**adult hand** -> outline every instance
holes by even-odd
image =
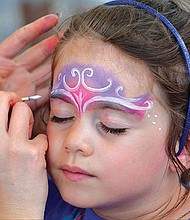
[[[0,90],[13,92],[17,93],[20,97],[34,95],[39,93],[43,97],[36,102],[33,101],[28,103],[34,112],[38,108],[47,100],[48,92],[48,88],[43,86],[47,81],[50,77],[51,73],[51,56],[56,46],[57,46],[58,40],[56,36],[52,36],[46,39],[29,49],[22,53],[21,52],[28,44],[39,36],[46,32],[56,25],[58,21],[58,17],[54,14],[50,14],[39,19],[19,29],[0,44]]]
[[[0,91],[0,135],[0,219],[6,220],[7,219],[43,219],[45,204],[47,198],[48,182],[47,184],[46,166],[45,155],[48,145],[46,136],[41,134],[30,140],[33,122],[32,111],[26,103],[20,101],[20,98],[14,93],[8,93]]]

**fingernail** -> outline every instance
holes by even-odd
[[[63,16],[63,13],[62,12],[58,12],[54,14],[57,15],[60,20]]]
[[[45,21],[54,26],[55,25],[58,23],[58,15],[54,14],[50,14],[52,15],[48,15],[44,17]]]
[[[42,34],[48,31],[54,27],[58,22],[58,17],[56,15],[52,14],[50,15],[48,15],[44,17],[45,23],[46,24],[40,25],[39,30],[40,30],[40,34]]]

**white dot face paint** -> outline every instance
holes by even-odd
[[[150,121],[153,125],[156,125],[158,120],[158,115],[156,114],[151,115],[153,114],[147,114],[147,116]],[[163,129],[160,127],[157,129],[160,131]]]
[[[79,115],[80,114],[84,113],[92,103],[100,102],[101,103],[113,103],[119,105],[123,107],[132,114],[137,115],[139,119],[143,118],[147,110],[150,110],[153,106],[153,102],[148,93],[138,97],[132,98],[125,97],[124,88],[115,78],[112,73],[108,72],[108,71],[98,67],[94,67],[90,65],[71,64],[64,67],[59,73],[56,81],[53,86],[51,93],[51,97],[62,96],[63,98],[70,99],[73,104],[77,107]]]

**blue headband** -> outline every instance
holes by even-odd
[[[171,32],[176,39],[180,47],[185,59],[188,71],[188,75],[190,76],[190,56],[187,48],[184,42],[179,33],[176,29],[166,17],[153,8],[147,5],[136,1],[130,0],[117,0],[115,1],[108,2],[104,5],[110,6],[121,5],[131,5],[136,7],[141,8],[160,19],[163,23]],[[178,153],[177,151],[176,155],[179,156],[183,149],[185,145],[186,139],[187,141],[188,134],[190,127],[190,98],[189,96],[188,104],[188,108],[185,122],[182,134],[180,140]]]

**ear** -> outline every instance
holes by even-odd
[[[189,132],[187,143],[185,147],[184,147],[182,151],[178,157],[178,158],[183,165],[188,169],[190,169],[190,134]],[[170,166],[171,170],[176,172],[176,168],[173,163],[170,163]],[[176,144],[176,149],[178,149],[179,145],[179,143]]]
[[[190,151],[186,148],[188,147],[184,147],[182,151],[178,157],[178,158],[183,165],[188,169],[190,168]],[[187,141],[189,142],[187,146],[190,145],[190,140]]]

